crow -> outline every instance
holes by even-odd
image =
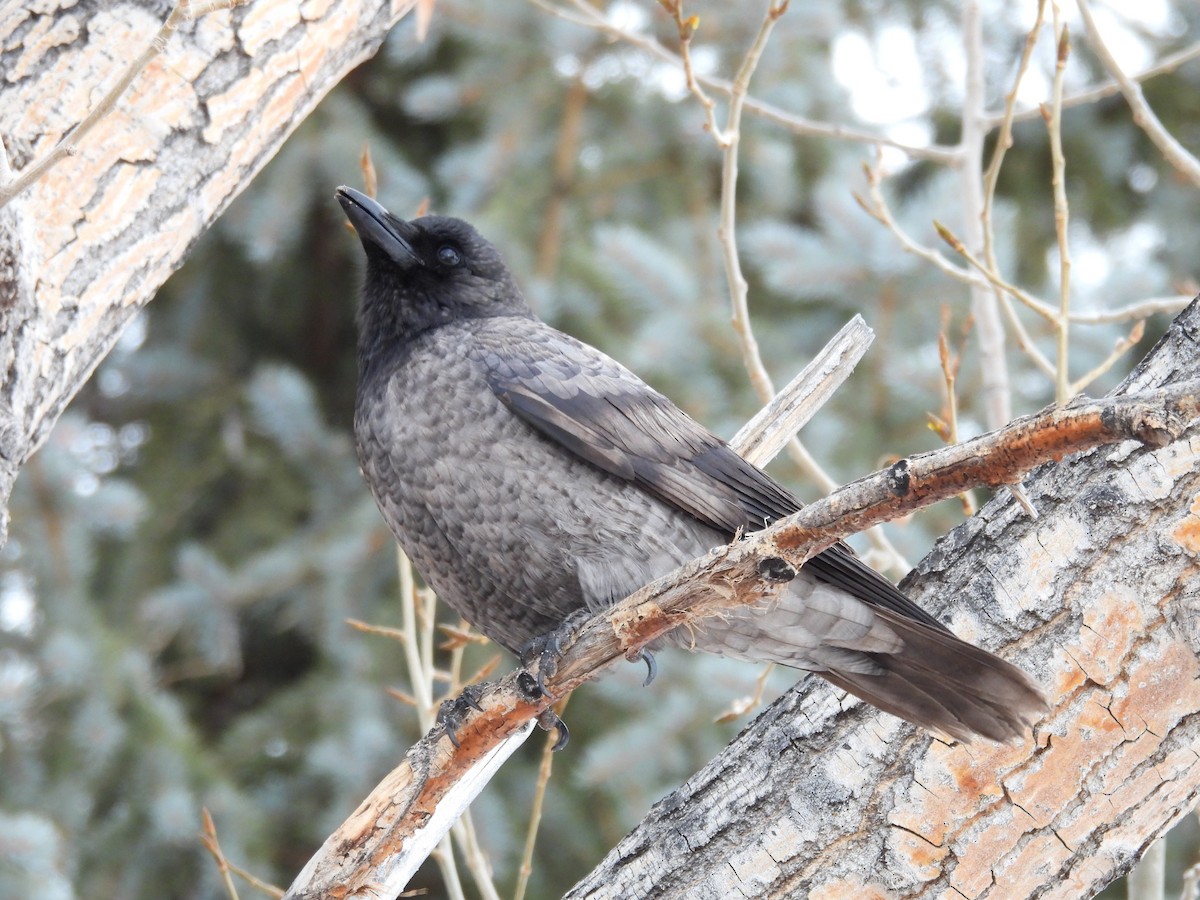
[[[499,645],[519,655],[572,618],[610,606],[650,581],[734,538],[799,510],[802,504],[787,488],[753,465],[622,365],[597,349],[547,325],[534,315],[497,249],[461,219],[429,215],[406,222],[360,192],[340,186],[336,196],[363,244],[367,265],[358,310],[358,382],[354,426],[358,460],[383,517],[425,581],[456,611]],[[968,741],[974,734],[1001,742],[1021,735],[1047,707],[1040,689],[1022,670],[958,638],[840,542],[810,559],[771,605],[742,608],[660,641],[749,661],[771,661],[813,673],[902,719]]]

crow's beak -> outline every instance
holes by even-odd
[[[408,268],[422,263],[404,234],[410,227],[407,223],[393,216],[380,204],[363,193],[346,186],[339,186],[336,191],[337,198],[349,220],[365,246],[372,245],[382,251],[400,267]]]

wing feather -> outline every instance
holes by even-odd
[[[635,484],[652,495],[731,538],[739,529],[753,531],[799,510],[802,502],[773,478],[738,455],[729,446],[624,367],[595,350],[562,333],[547,329],[555,337],[505,346],[504,365],[489,367],[487,378],[492,391],[512,412],[547,438],[613,476]],[[863,600],[941,630],[945,627],[857,557],[848,545],[839,542],[806,562],[805,570]]]

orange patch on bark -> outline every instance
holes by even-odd
[[[813,889],[808,895],[811,900],[889,900],[892,896],[882,886],[849,879],[824,884]]]
[[[1200,554],[1200,495],[1197,495],[1193,500],[1188,513],[1171,533],[1174,541],[1191,554],[1196,555]]]

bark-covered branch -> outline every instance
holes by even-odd
[[[196,21],[179,21],[166,50],[139,73],[114,107],[81,139],[75,151],[0,210],[0,538],[5,542],[8,495],[18,472],[134,314],[182,262],[196,240],[271,157],[316,104],[349,70],[375,51],[391,26],[411,7],[411,0],[332,0],[303,3],[259,0],[236,9],[215,11]],[[6,75],[0,97],[0,180],[6,183],[48,152],[95,109],[99,96],[128,72],[134,49],[146,46],[164,24],[144,3],[57,0],[36,5],[7,3],[0,10],[0,68]]]
[[[999,431],[959,445],[912,457],[852,484],[779,523],[719,549],[648,586],[582,626],[554,672],[544,675],[548,692],[560,697],[623,658],[632,658],[655,637],[740,605],[768,602],[807,558],[850,533],[955,495],[972,486],[1014,483],[1040,463],[1101,446],[1136,440],[1144,449],[1113,451],[1113,457],[1148,460],[1151,467],[1194,460],[1200,440],[1171,443],[1200,412],[1200,381],[1192,380],[1097,401],[1085,400],[1020,419]],[[439,728],[427,735],[339,830],[329,838],[288,894],[293,897],[322,897],[336,885],[349,897],[380,883],[402,884],[395,870],[416,870],[412,847],[460,779],[516,745],[497,750],[550,704],[533,689],[535,677],[515,671],[478,698],[478,711],[465,708],[454,726],[457,749]],[[903,778],[902,753],[948,755],[963,776],[954,793],[956,802],[1012,820],[1016,802],[994,780],[995,772],[1028,771],[1075,714],[1083,669],[1073,659],[1055,668],[1050,645],[1036,654],[1036,669],[1059,704],[1038,733],[1037,748],[945,746],[888,717],[859,714],[846,721],[830,721],[827,691],[785,701],[793,716],[785,745],[807,736],[836,749],[856,727],[855,746],[888,770],[879,778]],[[635,855],[618,850],[605,874],[585,883],[607,897],[635,896],[621,872],[645,877],[636,860],[647,844]],[[748,887],[728,881],[738,868],[713,864],[713,872],[700,877],[689,857],[684,895],[702,885],[711,896],[734,896]],[[910,839],[928,844],[926,871],[950,854],[944,842],[915,811],[902,827]],[[716,854],[761,854],[755,865],[763,865],[779,851],[762,849],[769,835],[748,833]],[[1033,587],[1055,579],[1056,556],[1045,551],[1020,568]],[[1028,615],[1018,592],[1008,606],[985,611],[998,626]],[[1041,626],[1061,629],[1068,614],[1047,601]],[[1064,536],[1063,561],[1072,562],[1072,548],[1087,546],[1090,535],[1075,533]],[[801,801],[792,788],[777,784],[780,812]],[[804,835],[788,833],[789,859],[805,846]],[[834,767],[842,767],[857,751],[835,750]],[[809,828],[834,821],[815,810]],[[784,878],[795,878],[775,861],[766,868]],[[668,819],[679,813],[677,806],[659,807]],[[765,717],[778,725],[779,703]],[[659,871],[668,883],[683,871]],[[676,853],[683,828],[658,824],[675,830]],[[988,850],[982,848],[972,859],[978,866]],[[1123,540],[1137,536],[1134,528],[1119,535]],[[695,816],[709,815],[707,801]],[[813,840],[814,848],[833,843]],[[1054,514],[1036,522],[1055,522]]]

